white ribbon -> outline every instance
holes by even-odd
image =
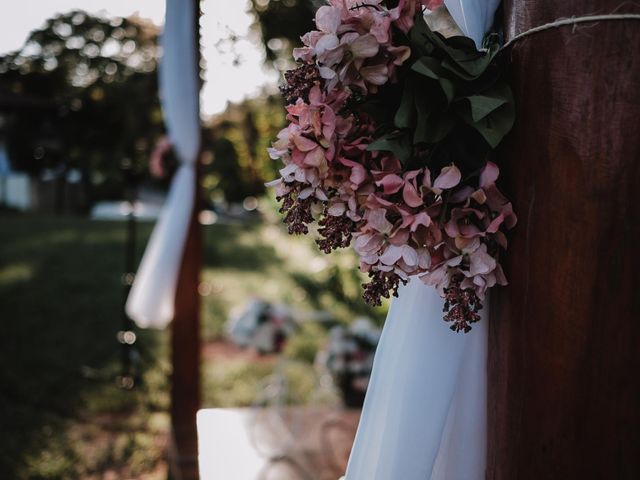
[[[346,480],[481,480],[485,478],[486,456],[486,418],[488,298],[481,313],[481,319],[468,334],[454,333],[443,320],[443,301],[434,289],[413,278],[392,303],[377,350],[371,379],[346,474]],[[461,30],[480,47],[484,34],[491,25],[499,0],[449,0],[445,4]]]
[[[174,302],[176,286],[195,198],[196,167],[200,138],[198,59],[195,31],[195,5],[194,1],[166,0],[166,11],[164,31],[161,38],[163,56],[159,65],[159,84],[161,101],[169,137],[181,164],[173,179],[165,205],[147,246],[126,305],[126,312],[140,327],[164,328],[174,316]]]

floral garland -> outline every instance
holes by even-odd
[[[411,276],[417,276],[426,284],[435,287],[444,300],[444,317],[454,331],[469,331],[478,317],[487,288],[508,283],[499,262],[499,254],[508,247],[504,231],[515,226],[516,220],[511,204],[495,186],[500,169],[486,158],[511,128],[514,118],[512,95],[504,77],[497,35],[488,35],[481,51],[453,25],[441,1],[411,0],[369,0],[365,3],[348,0],[332,0],[318,10],[315,18],[317,29],[302,36],[304,46],[293,51],[299,67],[285,73],[285,83],[281,88],[286,104],[288,125],[280,133],[269,151],[271,158],[282,160],[281,178],[273,182],[290,234],[308,234],[310,225],[317,226],[317,244],[324,253],[352,244],[360,259],[360,267],[371,279],[363,285],[365,301],[380,306],[382,297],[389,298]],[[447,38],[436,30],[452,31],[459,34]]]

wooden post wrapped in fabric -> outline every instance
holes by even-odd
[[[177,284],[174,307],[175,314],[172,325],[171,346],[172,371],[171,402],[172,442],[170,453],[170,464],[172,478],[184,480],[198,480],[198,475],[196,414],[200,407],[201,395],[201,377],[200,296],[198,292],[202,259],[202,232],[198,217],[202,206],[202,192],[200,186],[200,155],[197,156],[195,177],[194,202]],[[194,40],[197,59],[196,63],[197,74],[200,79],[200,0],[191,0],[194,5],[195,17]]]
[[[517,109],[516,126],[502,153],[502,184],[518,213],[520,222],[513,235],[505,267],[511,286],[492,292],[489,373],[489,438],[487,478],[504,480],[527,479],[640,479],[640,285],[638,248],[640,244],[640,143],[640,21],[602,21],[546,30],[516,42],[511,48],[513,86]],[[566,17],[610,13],[640,13],[640,5],[615,1],[544,1],[506,0],[505,12],[507,40],[533,27]]]

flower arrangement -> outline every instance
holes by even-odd
[[[365,395],[369,382],[373,366],[374,355],[378,344],[381,332],[367,317],[355,318],[348,328],[340,325],[331,328],[327,343],[323,349],[318,352],[316,359],[316,366],[327,371],[331,376],[335,385],[339,388],[345,405],[349,407],[362,407]]]
[[[512,95],[504,77],[497,35],[486,35],[483,50],[477,50],[473,41],[459,34],[441,1],[394,0],[333,0],[318,9],[315,19],[317,29],[302,36],[303,46],[293,51],[299,66],[285,73],[285,82],[281,89],[286,105],[288,123],[269,150],[271,158],[282,161],[281,178],[273,181],[290,234],[307,234],[312,224],[318,232],[317,244],[324,253],[351,245],[360,257],[360,268],[370,276],[363,295],[368,304],[379,305],[412,276],[418,276],[425,284],[435,287],[444,299],[444,317],[454,331],[468,331],[478,319],[487,288],[508,283],[499,262],[500,253],[508,247],[505,232],[517,223],[512,206],[495,185],[500,171],[487,157],[511,128],[514,118]]]

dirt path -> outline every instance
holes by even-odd
[[[254,349],[248,348],[241,348],[226,340],[222,339],[218,339],[208,341],[203,344],[203,359],[206,361],[219,361],[242,360],[259,363],[266,363],[273,362],[277,355],[259,355]]]

